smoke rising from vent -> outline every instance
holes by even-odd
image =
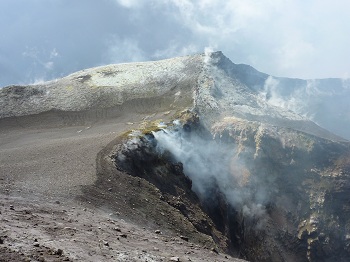
[[[293,90],[290,94],[286,96],[281,94],[281,88],[280,81],[276,78],[269,76],[266,80],[264,84],[264,88],[260,95],[271,105],[287,109],[303,116],[310,119],[313,119],[313,117],[307,110],[307,103],[305,103],[305,99],[308,99],[309,94],[307,91],[311,88]],[[307,85],[311,86],[311,83]]]
[[[193,190],[204,203],[210,204],[213,192],[219,192],[224,195],[227,202],[236,209],[241,211],[248,218],[260,219],[260,223],[265,219],[265,211],[264,206],[268,201],[268,195],[264,183],[260,183],[260,178],[252,176],[245,160],[238,156],[236,146],[230,143],[225,143],[205,136],[196,131],[191,131],[189,125],[182,128],[175,121],[175,127],[161,130],[153,133],[157,143],[157,150],[161,155],[165,152],[170,152],[174,160],[183,164],[184,172],[192,181]]]
[[[350,79],[329,79],[307,80],[293,79],[277,78],[270,76],[266,80],[263,88],[260,92],[260,98],[271,105],[283,108],[294,112],[315,122],[319,125],[347,139],[350,139],[349,128],[348,122],[350,118],[348,113],[350,109],[349,103],[350,91],[349,87]]]

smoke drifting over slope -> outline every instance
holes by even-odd
[[[268,194],[263,182],[257,177],[252,177],[244,159],[240,158],[235,145],[214,139],[209,135],[204,135],[196,131],[191,131],[191,127],[187,125],[180,127],[179,123],[175,122],[175,126],[161,131],[155,132],[153,134],[157,142],[157,150],[161,154],[169,151],[175,161],[183,163],[184,172],[193,182],[193,190],[206,205],[210,204],[211,199],[216,193],[223,194],[226,201],[234,208],[243,212],[243,214],[249,218],[263,218],[265,213],[264,206],[268,201]]]
[[[350,139],[349,128],[350,114],[349,116],[350,107],[349,103],[350,91],[350,79],[321,79],[307,80],[280,78],[269,76],[266,80],[260,93],[261,97],[271,105],[280,107],[292,111],[305,117],[315,122],[321,126],[347,139]]]

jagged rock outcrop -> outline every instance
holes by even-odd
[[[200,233],[210,236],[221,248],[238,256],[254,261],[345,261],[350,255],[350,204],[347,197],[350,192],[350,149],[348,141],[320,127],[288,106],[284,107],[271,98],[271,87],[265,85],[271,81],[271,76],[260,73],[248,66],[234,64],[220,52],[216,52],[153,62],[106,66],[82,71],[61,79],[37,86],[12,86],[0,90],[0,122],[5,123],[31,125],[37,124],[36,117],[42,121],[44,115],[47,122],[59,126],[95,122],[127,114],[152,113],[153,123],[146,118],[132,131],[122,134],[106,149],[101,151],[97,159],[98,178],[94,190],[104,191],[108,185],[119,182],[110,178],[114,175],[140,178],[149,191],[156,189],[163,197],[153,198],[153,205],[170,206],[165,210],[177,209],[186,219],[186,225],[178,226],[180,230],[198,230],[198,240],[204,241]],[[152,208],[139,205],[141,212],[152,212],[152,218],[164,221]],[[280,79],[279,85],[273,87],[280,88],[286,79]],[[84,191],[88,194],[93,190],[87,186]],[[290,80],[296,85],[304,81]],[[111,193],[107,193],[111,200],[115,196]],[[176,223],[182,220],[176,215]],[[172,224],[171,229],[178,227]]]

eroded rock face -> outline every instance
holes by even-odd
[[[350,207],[346,197],[349,193],[349,168],[347,155],[350,151],[348,144],[335,142],[290,129],[231,117],[222,122],[217,122],[209,132],[199,123],[171,124],[168,128],[128,142],[123,151],[116,152],[117,166],[132,174],[146,179],[158,187],[164,194],[176,197],[178,193],[173,188],[182,188],[191,200],[198,198],[189,191],[191,187],[199,198],[201,209],[206,212],[217,229],[228,239],[225,243],[232,253],[252,261],[345,261],[349,257],[348,238],[349,213]],[[186,214],[186,205],[176,204],[167,202]],[[196,224],[198,230],[215,238],[213,233]],[[208,163],[211,167],[207,166],[208,173],[199,167]],[[164,139],[172,140],[172,144],[165,144]],[[181,156],[191,149],[188,156]]]
[[[213,238],[219,245],[222,250],[232,254],[233,250],[229,239],[216,228],[216,226],[206,213],[197,196],[192,190],[192,181],[183,173],[183,164],[180,162],[176,162],[172,155],[168,152],[161,154],[157,151],[157,142],[152,134],[148,134],[140,137],[135,137],[129,140],[112,156],[116,168],[125,172],[132,176],[141,178],[146,180],[156,187],[159,191],[161,195],[160,200],[166,203],[180,212],[194,227],[199,232],[205,234]],[[186,232],[188,236],[192,232]]]
[[[294,130],[255,123],[231,119],[223,124],[217,124],[214,129],[215,134],[232,141],[239,146],[238,156],[250,159],[246,167],[249,171],[252,181],[256,177],[264,177],[256,186],[265,187],[269,194],[268,198],[266,226],[264,241],[264,249],[281,256],[274,261],[290,260],[289,254],[293,254],[298,261],[306,260],[311,261],[345,261],[349,255],[346,237],[348,229],[349,217],[348,211],[349,205],[345,195],[350,193],[348,190],[349,172],[347,164],[349,151],[349,145],[324,139]]]

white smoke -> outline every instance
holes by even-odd
[[[153,133],[157,143],[157,149],[159,153],[170,152],[175,160],[183,164],[184,172],[192,181],[193,191],[203,200],[210,199],[210,193],[218,189],[225,197],[227,202],[233,207],[241,211],[246,217],[253,218],[263,218],[265,214],[264,204],[268,201],[266,191],[264,187],[261,183],[257,182],[257,178],[252,179],[251,175],[244,160],[240,159],[237,155],[236,147],[232,144],[225,143],[212,139],[208,139],[198,134],[196,131],[188,132],[175,124],[175,128],[167,129]]]
[[[215,48],[211,46],[207,46],[209,47],[205,47],[204,52],[204,60],[203,60],[206,65],[210,65],[210,64],[218,62],[218,59],[214,60],[212,56],[211,55],[214,51]]]
[[[310,110],[310,99],[316,96],[316,94],[321,94],[322,92],[317,89],[317,83],[313,80],[308,80],[306,86],[294,89],[290,94],[286,96],[281,94],[282,88],[279,80],[269,75],[264,84],[264,89],[259,95],[271,105],[289,110],[302,116],[309,119],[314,120],[314,114],[313,110]]]

